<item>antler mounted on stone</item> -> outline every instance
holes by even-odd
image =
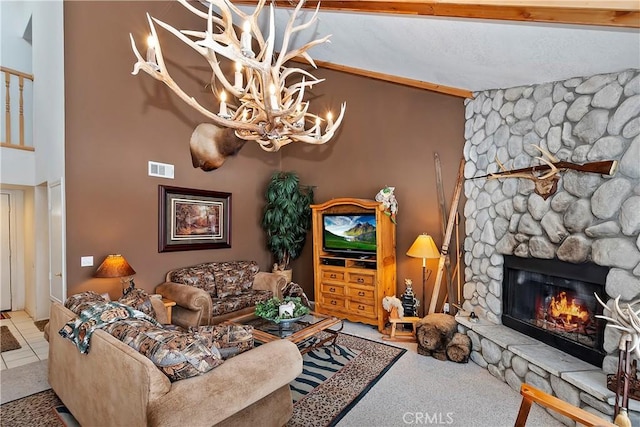
[[[305,90],[322,81],[301,68],[288,68],[283,65],[292,58],[301,57],[315,68],[315,63],[307,52],[311,47],[328,41],[328,35],[288,52],[291,36],[310,27],[317,19],[319,4],[309,21],[296,26],[296,18],[305,0],[300,0],[286,26],[279,55],[274,54],[275,33],[273,4],[269,8],[269,34],[265,41],[258,25],[258,18],[265,4],[265,0],[260,0],[252,14],[248,16],[227,0],[210,0],[207,12],[201,11],[184,0],[177,0],[187,10],[206,21],[206,31],[178,30],[168,24],[147,15],[151,33],[146,59],[142,57],[131,34],[131,45],[137,60],[134,66],[133,74],[143,71],[165,84],[185,102],[213,122],[204,127],[199,126],[192,135],[191,145],[194,166],[209,170],[219,167],[226,157],[225,152],[236,153],[246,141],[256,141],[263,150],[273,152],[292,142],[323,144],[331,139],[340,125],[344,115],[346,104],[342,104],[339,115],[334,121],[329,113],[323,133],[321,126],[323,119],[309,112],[309,102],[304,100]],[[171,76],[166,66],[155,24],[159,25],[204,57],[212,70],[211,86],[213,95],[220,100],[218,113],[212,112],[191,96],[184,92]],[[219,63],[220,56],[236,64],[233,82],[225,76]],[[235,13],[244,23],[240,38],[236,33],[232,18]],[[225,137],[224,148],[218,146],[224,143],[214,138],[211,142],[215,147],[206,146],[211,134]],[[229,141],[229,132],[219,132],[210,127],[233,129],[236,141]],[[257,53],[253,51],[253,40],[257,41],[258,49]],[[219,17],[213,14],[214,5],[219,11]],[[235,99],[227,103],[227,94]]]
[[[626,304],[626,308],[620,308],[619,300],[621,296],[615,297],[613,305],[613,309],[609,308],[595,293],[596,300],[603,306],[604,310],[610,312],[610,316],[598,315],[596,317],[608,321],[606,327],[610,327],[622,331],[621,341],[629,341],[629,346],[627,351],[631,352],[635,352],[636,356],[640,358],[640,308],[636,306],[640,305],[640,299],[631,302]],[[638,309],[634,309],[635,305]]]
[[[618,162],[614,160],[587,163],[582,165],[564,161],[560,161],[550,153],[537,145],[533,145],[542,153],[543,157],[535,157],[542,162],[542,164],[526,168],[507,170],[497,157],[496,160],[501,172],[494,173],[472,178],[473,179],[487,178],[490,179],[513,178],[522,178],[534,181],[536,194],[540,195],[545,200],[557,191],[557,184],[560,178],[558,175],[560,171],[569,169],[578,171],[611,175],[615,174]]]

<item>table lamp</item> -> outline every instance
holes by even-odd
[[[425,233],[418,236],[407,252],[406,255],[411,257],[422,258],[422,298],[423,316],[426,315],[426,308],[425,304],[426,298],[426,282],[427,278],[426,269],[426,259],[440,258],[440,253],[432,237]]]
[[[121,278],[121,281],[123,289],[123,295],[128,294],[135,286],[135,285],[131,276],[137,273],[135,271],[121,254],[110,254],[105,259],[95,272],[94,277],[101,278]]]

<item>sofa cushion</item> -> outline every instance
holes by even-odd
[[[237,295],[252,288],[254,279],[259,270],[258,264],[254,261],[233,261],[229,262],[214,262],[204,263],[189,267],[179,268],[168,273],[167,281],[194,286],[204,290],[210,294],[212,298],[225,298],[230,296]]]
[[[253,327],[248,325],[239,325],[227,323],[226,324],[210,325],[189,328],[208,348],[217,348],[224,359],[229,358],[248,350],[254,348]]]
[[[195,266],[180,268],[169,272],[167,279],[168,281],[192,286],[202,289],[208,293],[214,298],[217,296],[216,291],[215,277],[213,271],[210,267],[212,263],[204,263]]]
[[[93,291],[85,291],[68,297],[64,303],[65,307],[73,312],[78,315],[84,310],[91,307],[94,303],[99,302],[105,302],[109,300],[100,295]]]
[[[113,336],[151,360],[172,382],[206,373],[223,363],[222,357],[215,346],[207,346],[196,334],[184,332],[174,329],[166,329],[138,319],[128,319],[108,325],[105,330]]]
[[[226,262],[214,263],[216,279],[216,290],[218,299],[233,295],[239,295],[243,292],[251,289],[255,276],[260,269],[255,261],[235,261],[233,262]]]
[[[152,318],[157,319],[156,313],[150,299],[150,295],[144,290],[139,288],[132,288],[127,294],[122,296],[118,301],[123,304],[127,305],[146,314]]]
[[[272,292],[267,290],[256,290],[252,289],[237,295],[229,296],[225,298],[212,298],[212,316],[217,316],[237,311],[247,307],[253,306],[258,302],[265,301],[273,297]]]
[[[143,313],[128,306],[117,302],[107,302],[103,300],[102,302],[95,302],[90,306],[82,311],[80,313],[76,319],[66,323],[65,326],[58,332],[61,336],[70,340],[77,346],[81,353],[87,353],[89,350],[91,336],[96,329],[103,328],[108,325],[122,319],[137,318],[142,319],[156,326],[160,325],[152,318]]]

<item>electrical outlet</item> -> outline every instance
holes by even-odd
[[[85,256],[81,257],[81,267],[86,267],[93,266],[93,256]]]

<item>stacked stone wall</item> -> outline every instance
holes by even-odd
[[[501,324],[502,298],[503,255],[548,259],[556,258],[573,263],[591,262],[610,268],[606,283],[607,300],[620,295],[625,302],[640,297],[640,70],[627,70],[622,72],[576,78],[550,83],[480,92],[466,102],[465,145],[465,241],[465,282],[463,292],[463,308],[493,323]],[[536,144],[560,160],[581,163],[616,159],[620,165],[613,176],[570,171],[561,172],[556,192],[546,200],[534,192],[534,181],[522,178],[472,179],[499,170],[498,160],[508,169],[522,168],[541,163],[535,158],[541,155]],[[603,369],[612,373],[616,367],[619,335],[607,327],[604,346],[608,354]]]

